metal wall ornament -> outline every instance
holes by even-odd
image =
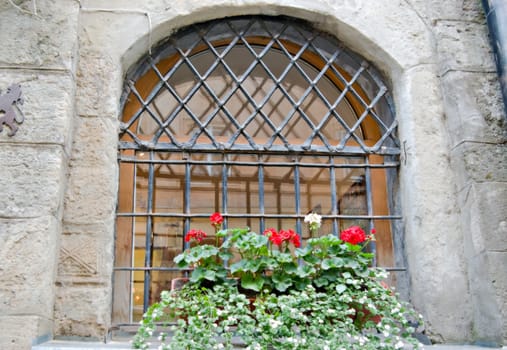
[[[1,94],[0,90],[0,132],[2,132],[4,125],[8,126],[10,128],[10,132],[7,135],[11,137],[15,135],[18,129],[16,123],[19,124],[23,123],[24,119],[24,115],[22,111],[18,106],[23,104],[24,100],[22,96],[21,85],[19,84],[11,84],[7,89],[5,94]],[[19,111],[17,114],[15,110]]]

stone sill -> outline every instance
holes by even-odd
[[[127,342],[114,342],[114,341],[106,343],[96,342],[61,341],[51,341],[49,342],[33,346],[31,350],[132,350],[131,345]],[[424,349],[431,350],[477,350],[496,349],[507,350],[507,347],[499,348],[488,348],[469,345],[432,345],[430,346],[424,346]]]
[[[132,349],[131,345],[127,342],[110,342],[106,343],[100,342],[90,342],[68,341],[51,341],[37,345],[32,346],[32,350],[97,350],[130,350]]]

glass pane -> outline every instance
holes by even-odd
[[[227,190],[228,202],[228,212],[233,213],[259,213],[259,192],[257,167],[247,166],[232,166],[231,168],[231,175],[229,178]]]
[[[190,202],[190,209],[191,213],[211,213],[218,210],[221,206],[222,190],[222,165],[214,163],[221,160],[221,157],[211,154],[196,154],[192,156],[192,160],[200,162],[197,164],[191,164],[191,179]]]
[[[113,279],[114,283],[113,294],[113,311],[112,309],[113,318],[116,323],[131,323],[131,296],[130,292],[132,288],[132,271],[115,271]]]
[[[183,220],[175,218],[157,217],[153,219],[154,223],[153,228],[153,240],[152,244],[154,250],[159,251],[156,256],[153,254],[151,266],[158,267],[175,267],[173,260],[175,256],[182,252],[183,248],[183,230],[184,224]]]
[[[166,162],[166,163],[157,163],[154,167],[153,203],[152,204],[153,212],[160,213],[182,213],[184,200],[183,193],[185,182],[185,165],[181,163],[181,155],[177,154],[173,154],[166,152],[159,152],[154,154],[154,160]],[[175,164],[167,163],[172,161],[180,163]]]

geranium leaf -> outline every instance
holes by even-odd
[[[194,283],[203,280],[207,271],[207,270],[201,267],[197,267],[197,268],[193,270],[190,279],[190,281]]]
[[[261,290],[264,284],[264,279],[260,276],[254,276],[250,274],[246,274],[241,277],[241,287],[252,290],[257,291],[257,292]]]
[[[339,285],[336,285],[335,290],[338,292],[336,293],[342,294],[347,288],[346,286],[342,284],[337,284]]]

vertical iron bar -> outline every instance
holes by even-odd
[[[368,216],[370,217],[368,220],[368,225],[369,225],[367,234],[369,234],[374,226],[373,225],[373,221],[371,218],[373,215],[372,193],[371,184],[371,170],[369,166],[366,166],[365,169],[365,183],[367,206]],[[372,261],[373,266],[377,266],[376,247],[376,241],[370,241],[371,251],[373,255],[373,263]],[[365,155],[364,159],[364,163],[367,165],[369,164],[369,157]]]
[[[184,196],[184,214],[186,215],[185,219],[183,235],[190,230],[190,217],[188,216],[190,213],[191,191],[191,165],[188,161],[185,165],[185,173]],[[183,249],[187,249],[190,244],[183,239],[184,245]],[[186,155],[184,159],[187,160],[191,155]]]
[[[223,159],[224,161],[222,167],[222,212],[225,214],[229,213],[228,212],[228,200],[227,196],[228,180],[228,170],[226,162],[227,158],[227,154],[223,154]],[[226,214],[224,217],[223,227],[228,229],[228,219]]]
[[[262,155],[258,155],[259,162],[258,171],[258,188],[259,194],[258,192],[259,200],[259,212],[261,215],[259,222],[260,233],[263,233],[265,229],[265,220],[264,216],[265,212],[264,201],[264,167],[261,161]]]
[[[301,215],[301,201],[300,194],[301,196],[300,183],[300,167],[296,164],[294,167],[294,179],[295,201],[295,207],[296,215],[298,216],[296,222],[296,232],[301,236],[302,236],[302,232],[301,219],[299,216]],[[293,159],[297,161],[297,158]]]
[[[150,294],[151,276],[151,272],[150,268],[152,264],[152,249],[153,227],[152,223],[153,217],[152,218],[153,201],[154,179],[154,174],[153,151],[150,151],[150,161],[149,165],[147,205],[147,217],[145,239],[145,261],[144,265],[146,269],[144,273],[144,284],[143,307],[143,312],[146,312],[150,302],[149,298]]]
[[[134,272],[132,269],[130,272],[130,282],[131,286],[129,302],[129,318],[130,322],[133,322],[133,312],[134,308],[133,295],[135,281],[134,278]],[[135,228],[136,218],[137,217],[133,216],[131,222],[131,262],[130,266],[135,266]],[[132,212],[136,212],[136,208],[135,203],[137,203],[137,193],[136,189],[137,179],[137,164],[134,164],[134,170],[132,188],[133,193]],[[135,152],[135,156],[137,160],[137,152]]]
[[[329,167],[330,175],[330,181],[331,203],[331,209],[332,215],[336,215],[338,214],[337,205],[337,196],[336,181],[336,177],[334,163],[334,156],[330,156],[330,169]],[[332,228],[332,234],[338,236],[338,223],[336,218],[333,219]]]

